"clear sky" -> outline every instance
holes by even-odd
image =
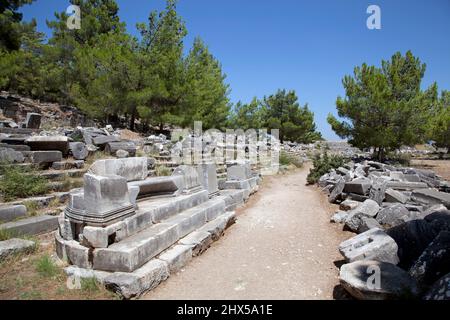
[[[405,52],[409,49],[427,65],[423,86],[427,86],[436,81],[440,89],[450,90],[450,0],[423,0],[419,1],[405,0],[314,0],[180,0],[178,9],[186,24],[189,33],[185,44],[188,50],[195,36],[199,36],[207,43],[211,51],[221,62],[231,88],[231,100],[248,102],[255,96],[260,98],[275,92],[278,88],[295,89],[301,104],[307,103],[314,112],[318,128],[327,139],[338,140],[325,120],[329,112],[336,114],[335,107],[336,96],[345,94],[341,82],[344,75],[352,73],[354,67],[363,63],[380,65],[382,59],[388,59],[397,51]],[[130,33],[136,34],[135,22],[146,22],[150,10],[164,8],[164,0],[119,0],[119,17],[125,22]],[[53,18],[54,11],[63,12],[69,4],[69,0],[37,0],[30,6],[23,7],[24,19],[37,18],[38,30],[49,33],[44,20]],[[373,3],[381,8],[381,30],[370,30],[366,27],[367,7]]]

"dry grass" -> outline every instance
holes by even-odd
[[[81,289],[77,290],[71,290],[67,288],[67,277],[64,272],[60,261],[55,258],[54,235],[51,233],[37,237],[40,244],[34,253],[28,254],[21,254],[10,257],[0,263],[0,300],[91,300],[117,299],[115,295],[104,288],[93,279],[86,279],[81,282]]]
[[[423,169],[427,169],[435,171],[436,174],[440,176],[445,180],[450,181],[450,160],[412,160],[411,162],[411,166],[414,167]]]

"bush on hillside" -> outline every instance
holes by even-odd
[[[331,155],[330,157],[326,151],[322,156],[319,154],[316,155],[313,160],[313,168],[310,169],[310,172],[307,177],[307,183],[312,184],[317,183],[320,177],[333,169],[335,169],[344,165],[345,161],[343,157],[336,155]]]

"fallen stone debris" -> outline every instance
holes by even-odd
[[[340,283],[354,298],[371,300],[388,299],[449,299],[450,249],[450,195],[447,182],[431,171],[412,168],[394,166],[366,160],[361,162],[349,162],[343,167],[329,172],[320,178],[319,186],[329,193],[329,201],[340,205],[339,210],[331,218],[331,222],[343,224],[345,229],[358,233],[358,235],[341,243],[339,250],[346,262],[340,269]]]
[[[193,258],[203,253],[213,242],[218,240],[226,228],[233,224],[236,218],[234,210],[245,202],[251,194],[257,190],[260,179],[259,175],[252,171],[249,164],[235,163],[228,166],[229,179],[219,188],[215,163],[207,163],[196,166],[181,165],[174,170],[172,175],[163,177],[149,177],[146,157],[100,160],[93,164],[84,177],[84,187],[71,191],[68,205],[58,219],[59,226],[55,238],[58,256],[72,265],[65,269],[67,274],[82,277],[93,277],[125,299],[138,297],[145,292],[154,288],[172,274],[177,272]]]

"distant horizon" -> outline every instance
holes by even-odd
[[[450,42],[445,40],[450,33],[450,1],[445,0],[425,1],[363,1],[359,0],[339,1],[317,1],[313,3],[294,0],[272,1],[246,1],[228,0],[223,2],[202,0],[191,2],[179,0],[178,10],[186,24],[188,35],[185,40],[185,52],[189,50],[195,37],[199,36],[205,41],[213,55],[220,61],[230,87],[230,100],[234,104],[240,101],[247,103],[255,97],[260,99],[274,93],[279,89],[295,90],[302,106],[305,102],[314,113],[317,127],[326,141],[347,141],[334,134],[326,120],[328,112],[337,115],[335,101],[338,96],[345,96],[341,80],[346,75],[352,75],[354,67],[365,63],[379,67],[382,60],[387,60],[399,50],[402,54],[409,50],[428,66],[422,84],[423,89],[436,82],[440,91],[450,89]],[[130,34],[137,35],[136,22],[146,22],[150,11],[164,9],[165,0],[127,2],[118,0],[120,19],[125,23]],[[70,1],[38,0],[21,8],[25,22],[35,18],[38,24],[37,29],[50,37],[52,31],[46,26],[45,21],[54,19],[54,13],[65,11]],[[369,30],[365,24],[369,16],[366,12],[368,6],[374,4],[381,8],[381,30]]]

